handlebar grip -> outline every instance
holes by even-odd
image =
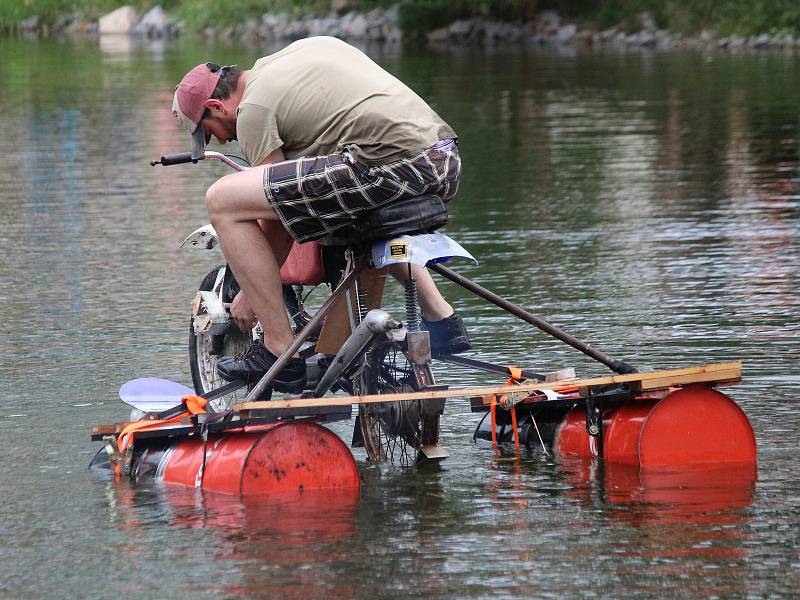
[[[180,153],[163,156],[157,161],[150,161],[151,167],[160,164],[166,166],[189,163],[197,163],[199,159],[192,159],[191,152],[183,152],[185,153]]]

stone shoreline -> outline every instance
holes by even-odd
[[[631,33],[614,28],[601,31],[579,28],[573,23],[566,22],[555,12],[543,11],[531,22],[503,22],[480,18],[460,20],[426,34],[425,38],[431,45],[496,46],[510,45],[538,47],[618,48],[623,49],[646,48],[665,50],[680,48],[708,49],[713,48],[732,49],[800,48],[800,37],[789,35],[761,35],[748,38],[739,36],[721,37],[711,32],[704,32],[697,36],[686,36],[658,29],[654,20],[646,12],[641,15],[641,30]],[[341,14],[333,12],[325,16],[305,16],[296,20],[285,13],[265,13],[260,20],[251,19],[232,27],[206,29],[201,34],[206,37],[251,42],[288,42],[309,36],[330,35],[349,41],[400,44],[404,37],[399,25],[399,6],[386,10],[379,8],[363,13],[352,11]],[[170,19],[159,5],[139,17],[131,6],[125,6],[95,20],[87,21],[74,16],[64,17],[45,32],[37,17],[33,17],[18,24],[18,29],[29,35],[39,35],[43,33],[104,35],[119,34],[137,36],[149,39],[169,38],[187,34],[184,24]]]

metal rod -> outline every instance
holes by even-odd
[[[237,163],[230,158],[226,155],[219,152],[213,151],[205,151],[203,159],[213,159],[218,160],[222,162],[232,168],[233,170],[241,172],[249,169],[250,167]]]
[[[638,369],[622,361],[615,359],[579,340],[570,334],[552,325],[538,317],[450,269],[440,264],[436,264],[427,267],[482,298],[489,301],[510,313],[531,324],[548,334],[564,342],[597,361],[605,365],[618,374],[637,373]]]
[[[341,296],[347,292],[354,281],[367,266],[366,261],[361,260],[341,282],[309,322],[295,338],[293,342],[282,354],[246,397],[244,402],[252,402],[257,400],[267,387],[271,384],[275,377],[283,368],[289,360],[332,309]]]
[[[464,366],[504,375],[509,376],[510,372],[508,367],[456,355],[437,355],[436,360],[455,364],[459,364]],[[522,376],[526,379],[536,381],[545,381],[545,375],[533,372],[526,369],[521,370]]]

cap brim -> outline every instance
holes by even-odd
[[[192,147],[191,156],[192,160],[201,160],[204,156],[205,145],[206,137],[202,121],[197,127],[192,135]]]

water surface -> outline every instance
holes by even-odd
[[[169,111],[171,91],[184,71],[204,59],[247,66],[270,48],[228,45],[211,48],[197,40],[144,46],[124,40],[32,42],[2,39],[0,122],[6,150],[0,172],[1,297],[6,326],[1,332],[0,389],[5,418],[0,421],[0,597],[209,597],[334,596],[364,597],[731,596],[792,596],[800,579],[800,504],[797,385],[799,290],[798,58],[790,54],[652,53],[365,49],[428,100],[458,132],[466,171],[447,231],[481,260],[480,266],[458,265],[463,273],[607,352],[648,370],[743,359],[744,383],[727,390],[753,423],[759,450],[758,482],[731,489],[712,476],[701,486],[659,494],[635,473],[612,474],[596,465],[558,463],[538,453],[496,453],[472,444],[478,417],[460,400],[448,404],[442,439],[452,456],[437,469],[385,473],[359,459],[363,483],[360,501],[329,499],[302,511],[290,503],[248,502],[179,490],[93,480],[85,468],[98,446],[87,439],[90,424],[125,420],[127,412],[115,396],[120,385],[132,377],[159,376],[190,384],[186,347],[188,316],[197,283],[222,257],[179,252],[177,242],[206,220],[202,191],[226,170],[219,164],[153,170],[147,160],[189,146]],[[445,282],[441,286],[467,323],[480,357],[546,371],[572,365],[585,376],[607,372],[587,358]],[[437,370],[440,381],[453,385],[499,380],[451,367]],[[347,439],[350,425],[335,428]]]

